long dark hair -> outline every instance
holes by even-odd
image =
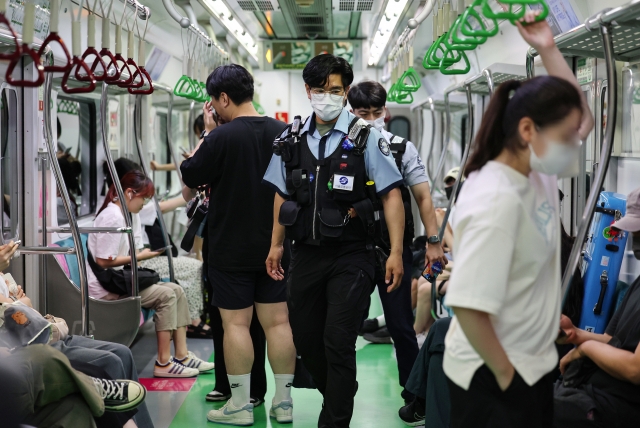
[[[518,135],[519,124],[522,118],[529,117],[538,126],[542,128],[560,122],[565,118],[575,109],[582,109],[581,95],[573,84],[563,79],[552,76],[539,76],[524,82],[513,80],[504,82],[498,87],[489,104],[476,137],[474,151],[465,168],[465,175],[482,168],[488,161],[495,159],[505,148],[514,152],[523,147]]]
[[[131,170],[122,177],[120,181],[123,191],[127,189],[132,189],[136,194],[136,196],[145,198],[153,196],[155,192],[153,182],[140,171],[138,170]],[[118,196],[114,185],[112,184],[109,189],[102,206],[96,215],[98,215]]]

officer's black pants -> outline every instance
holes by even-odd
[[[393,340],[396,351],[400,385],[404,388],[417,356],[419,350],[413,325],[413,313],[411,301],[412,253],[410,247],[405,247],[403,253],[404,275],[400,287],[388,294],[384,277],[379,269],[376,270],[376,281],[385,317],[386,325]],[[405,389],[402,393],[402,397],[407,400],[412,400],[414,395]]]
[[[290,322],[297,351],[319,390],[324,395],[324,406],[317,425],[321,428],[345,428],[349,426],[353,411],[356,388],[356,357],[355,344],[359,327],[370,302],[370,295],[373,290],[374,264],[373,252],[365,250],[363,243],[357,247],[344,245],[322,247],[306,245],[294,246],[288,285],[288,301]]]

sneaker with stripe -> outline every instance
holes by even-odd
[[[163,365],[156,360],[154,371],[154,377],[173,378],[183,378],[194,377],[198,375],[199,371],[196,369],[187,367],[179,362],[179,361],[172,357],[169,362]]]
[[[251,426],[254,422],[253,404],[249,403],[241,408],[236,408],[233,404],[231,398],[223,407],[217,410],[212,410],[208,412],[207,417],[208,420],[214,423],[237,426]]]
[[[181,364],[189,368],[196,369],[201,373],[209,372],[215,368],[215,363],[207,362],[197,357],[193,352],[189,351],[187,357],[181,360],[176,360]]]

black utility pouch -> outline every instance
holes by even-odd
[[[281,225],[285,227],[285,235],[287,239],[294,240],[302,240],[306,239],[305,219],[303,215],[299,215],[302,208],[296,201],[285,201],[281,206],[278,220]]]
[[[299,164],[300,143],[295,143],[294,139],[289,139],[281,146],[281,157],[287,168],[296,168]]]
[[[304,169],[296,169],[291,172],[290,177],[287,177],[287,189],[294,193],[296,201],[302,206],[310,206],[312,201],[311,192],[311,188],[310,177],[308,171]]]
[[[338,238],[342,235],[345,223],[344,216],[338,208],[325,208],[318,214],[320,222],[319,229],[321,236],[328,238]]]

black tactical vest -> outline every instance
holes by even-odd
[[[414,223],[411,205],[411,195],[409,190],[404,184],[399,187],[402,196],[405,213],[405,225],[403,243],[406,246],[412,243],[414,236]],[[406,149],[407,140],[401,137],[392,135],[389,146],[399,171],[402,175],[402,159]],[[379,240],[377,240],[377,245],[387,250],[390,250],[390,241],[388,229],[384,217],[384,213],[380,203],[375,209],[379,209],[380,229],[381,231]]]
[[[371,127],[365,122],[356,118],[350,123],[348,135],[345,135],[335,151],[327,158],[317,159],[311,151],[307,141],[307,134],[315,132],[315,117],[312,116],[309,131],[301,136],[297,142],[294,138],[280,140],[286,154],[281,154],[285,162],[287,191],[291,198],[284,202],[279,213],[279,223],[286,227],[286,237],[297,242],[315,245],[348,242],[361,242],[372,245],[375,232],[374,210],[372,200],[375,195],[375,186],[367,177],[364,156],[367,140]],[[325,148],[329,133],[320,140],[320,156],[324,155]],[[350,207],[356,211],[357,217],[352,219],[349,214]]]

